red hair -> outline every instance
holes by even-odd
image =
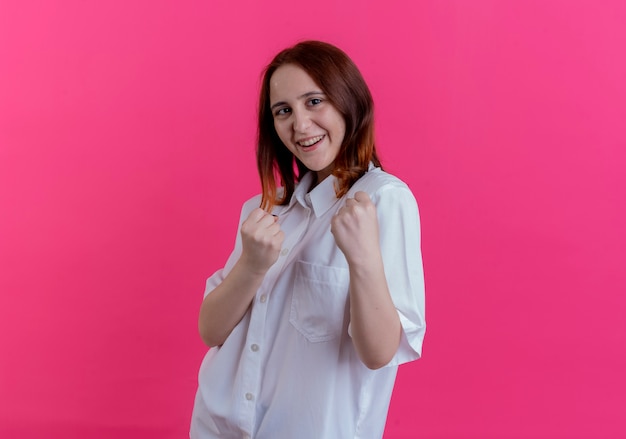
[[[304,41],[280,52],[264,70],[261,87],[258,114],[257,153],[257,163],[262,189],[261,207],[269,212],[276,205],[284,205],[288,203],[295,189],[295,185],[308,170],[283,144],[275,130],[273,115],[270,108],[270,81],[273,74],[280,66],[287,64],[297,65],[305,71],[323,91],[329,100],[343,116],[346,128],[345,136],[331,172],[337,179],[336,194],[339,199],[367,170],[370,162],[377,166],[381,166],[376,151],[374,137],[374,114],[373,101],[369,89],[357,67],[345,53],[336,47],[327,43],[316,41]],[[277,186],[277,177],[284,190],[279,197]]]

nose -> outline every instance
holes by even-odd
[[[299,133],[305,133],[311,124],[310,116],[304,111],[293,111],[293,128],[294,132]]]

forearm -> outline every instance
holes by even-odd
[[[399,317],[390,295],[385,275],[381,255],[369,258],[367,262],[349,264],[350,270],[350,311],[352,339],[358,354],[363,363],[370,369],[376,369],[382,367],[391,361],[399,346],[401,334],[401,325]]]
[[[254,297],[264,278],[264,273],[257,273],[245,267],[240,259],[230,272],[219,285],[204,298],[200,309],[198,326],[201,337],[205,344],[212,347],[221,345],[246,313]]]

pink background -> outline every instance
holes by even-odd
[[[358,64],[371,87],[377,106],[377,140],[386,168],[410,184],[421,207],[429,327],[422,360],[401,367],[389,415],[385,438],[626,438],[626,24],[625,1],[526,0],[332,1],[47,1],[0,0],[0,438],[185,438],[201,360],[206,350],[197,334],[196,319],[206,277],[222,265],[232,246],[241,202],[259,191],[254,158],[255,112],[260,70],[278,50],[303,38],[323,39],[343,47]]]

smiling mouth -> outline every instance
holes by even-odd
[[[316,144],[322,140],[325,136],[326,135],[322,135],[318,136],[312,137],[311,138],[303,140],[296,142],[299,146],[304,147],[310,147]]]

